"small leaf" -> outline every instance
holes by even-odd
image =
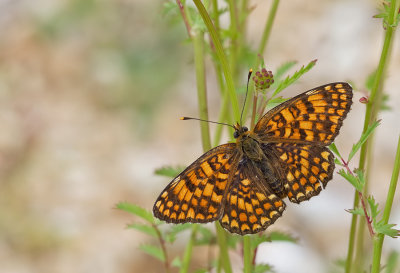
[[[299,71],[296,71],[292,76],[288,76],[285,80],[281,81],[280,83],[275,90],[272,96],[273,97],[274,97],[287,87],[292,84],[297,80],[304,74],[314,67],[316,63],[317,60],[314,60],[310,62],[306,67],[302,66]]]
[[[384,221],[382,220],[380,221],[374,225],[374,230],[378,233],[384,234],[393,238],[397,238],[398,235],[399,237],[399,230],[392,228],[397,225],[395,224],[384,224]]]
[[[275,97],[271,99],[267,102],[266,108],[270,109],[288,100],[288,98],[279,97]]]
[[[340,160],[335,157],[334,159],[334,163],[337,165],[344,167],[344,166],[341,161],[338,161]]]
[[[356,169],[355,172],[357,176],[358,180],[359,183],[361,188],[364,188],[366,182],[365,179],[364,172],[360,169]]]
[[[340,169],[338,173],[353,185],[354,189],[355,187],[357,191],[362,192],[363,188],[361,184],[357,178],[349,172],[344,170],[345,169]]]
[[[352,214],[364,216],[365,214],[364,215],[364,210],[362,208],[358,207],[354,209],[350,209],[346,210],[348,212]]]
[[[157,232],[153,226],[151,226],[144,224],[132,223],[134,224],[130,224],[126,227],[130,228],[135,229],[139,231],[154,237],[157,237]]]
[[[338,158],[342,158],[342,157],[339,152],[335,144],[333,142],[330,146],[329,144],[329,149],[336,155],[337,155]]]
[[[148,222],[152,224],[156,223],[155,222],[154,218],[151,212],[139,206],[125,202],[121,202],[116,205],[116,207],[119,209],[135,215],[140,217]]]
[[[159,260],[164,262],[165,260],[165,256],[161,248],[156,246],[147,244],[142,244],[144,245],[140,245],[139,248],[140,249],[147,254],[148,254],[158,259]]]
[[[283,75],[296,64],[297,64],[297,61],[290,61],[283,64],[279,67],[278,68],[274,74],[274,80],[275,80],[274,84],[280,81]]]
[[[277,231],[273,231],[275,232],[271,232],[269,236],[272,242],[273,241],[285,241],[290,242],[297,243],[298,239],[294,237],[290,234],[285,233]]]
[[[260,273],[273,272],[272,270],[272,266],[267,264],[257,264],[257,266],[256,264],[253,272],[256,273]]]
[[[171,265],[175,267],[181,268],[182,264],[181,260],[179,256],[176,257],[172,260]]]
[[[179,175],[184,169],[184,167],[182,166],[174,166],[176,167],[168,166],[163,166],[165,167],[157,168],[154,173],[157,175],[169,177],[171,177],[173,178]]]
[[[376,218],[380,212],[378,208],[379,204],[377,203],[376,202],[373,196],[368,196],[367,199],[370,209],[371,212],[371,216],[375,222]]]
[[[375,122],[369,125],[367,129],[362,135],[357,143],[353,145],[352,149],[349,155],[347,162],[351,162],[350,161],[357,152],[368,138],[378,125],[380,125],[380,121],[375,121]]]

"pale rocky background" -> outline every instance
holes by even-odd
[[[126,201],[151,209],[153,202],[168,180],[153,174],[155,168],[165,165],[187,165],[202,153],[198,122],[179,122],[180,115],[198,116],[191,45],[185,42],[186,32],[181,20],[172,24],[163,14],[162,1],[48,0],[0,0],[0,271],[14,273],[162,272],[162,264],[137,250],[140,243],[153,243],[152,239],[135,231],[125,229],[126,224],[138,219],[113,208],[117,202]],[[352,109],[335,143],[346,154],[360,135],[365,106],[359,103],[366,77],[376,68],[382,47],[383,35],[381,20],[371,18],[377,13],[378,1],[351,0],[347,1],[281,1],[265,57],[268,67],[273,70],[286,61],[297,60],[299,66],[317,58],[317,66],[297,83],[284,92],[284,96],[291,96],[325,83],[337,81],[351,81],[357,88]],[[350,216],[345,210],[351,208],[353,201],[353,188],[336,174],[325,192],[300,205],[289,204],[284,216],[270,229],[288,232],[299,238],[299,244],[282,243],[262,244],[256,260],[272,263],[277,272],[342,272],[333,262],[346,256]],[[376,132],[371,191],[380,202],[385,198],[394,158],[395,146],[400,130],[400,63],[399,36],[395,40],[385,88],[390,97],[391,110],[381,113],[382,124]],[[248,26],[248,38],[257,48],[271,1],[250,1],[254,8]],[[208,78],[210,119],[216,120],[219,112],[219,98],[213,69],[209,65]],[[194,268],[200,267],[207,256],[206,248],[195,248],[193,263]],[[391,222],[400,224],[399,194],[397,190]],[[400,251],[399,240],[385,239],[384,254],[393,249]],[[241,271],[240,250],[231,253],[236,273]],[[173,254],[182,253],[187,234],[171,248]]]

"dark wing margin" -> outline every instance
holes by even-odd
[[[344,120],[352,104],[352,88],[348,83],[342,82],[337,82],[324,85],[305,92],[281,104],[269,111],[259,120],[254,129],[254,132],[259,135],[262,140],[268,142],[281,142],[312,143],[326,146],[332,143],[335,138],[338,134]]]
[[[188,167],[172,181],[167,186],[161,193],[154,204],[153,211],[155,217],[170,223],[183,223],[187,222],[198,223],[210,222],[219,219],[222,212],[222,204],[232,168],[237,166],[236,162],[238,155],[235,143],[228,143],[214,148],[203,155]]]

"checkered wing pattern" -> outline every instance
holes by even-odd
[[[222,211],[222,205],[230,175],[233,175],[232,168],[236,168],[237,156],[236,144],[230,143],[216,147],[207,152],[187,168],[172,181],[161,193],[154,205],[153,212],[156,217],[167,222],[176,223],[192,222],[193,223],[203,223],[218,220]]]
[[[262,175],[257,168],[254,167],[252,162],[244,158],[240,163],[229,186],[223,208],[224,208],[223,214],[220,222],[223,227],[232,233],[236,233],[242,235],[256,233],[266,229],[270,225],[274,223],[282,214],[285,208],[285,203],[276,195],[269,190],[266,186],[266,182],[262,180]]]
[[[344,119],[350,109],[352,102],[352,89],[349,83],[332,83],[315,88],[301,94],[279,105],[268,112],[261,118],[254,128],[254,132],[259,135],[262,140],[268,142],[280,142],[311,143],[329,145],[337,135]]]
[[[327,147],[310,145],[287,143],[277,143],[270,146],[278,156],[285,180],[284,187],[290,201],[296,203],[308,200],[312,197],[319,194],[322,188],[326,186],[328,181],[332,179],[334,168],[334,158],[332,153]]]

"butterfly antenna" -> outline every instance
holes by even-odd
[[[206,122],[217,124],[229,126],[233,128],[234,129],[236,128],[233,125],[225,123],[218,122],[206,120],[201,119],[197,118],[187,117],[181,117],[180,120],[196,120]]]
[[[240,125],[244,124],[242,122],[243,113],[245,108],[248,92],[249,88],[248,89],[249,85],[249,82],[251,75],[253,71],[254,70],[250,69],[248,75],[247,84],[245,97],[244,102],[241,113],[240,121]]]

